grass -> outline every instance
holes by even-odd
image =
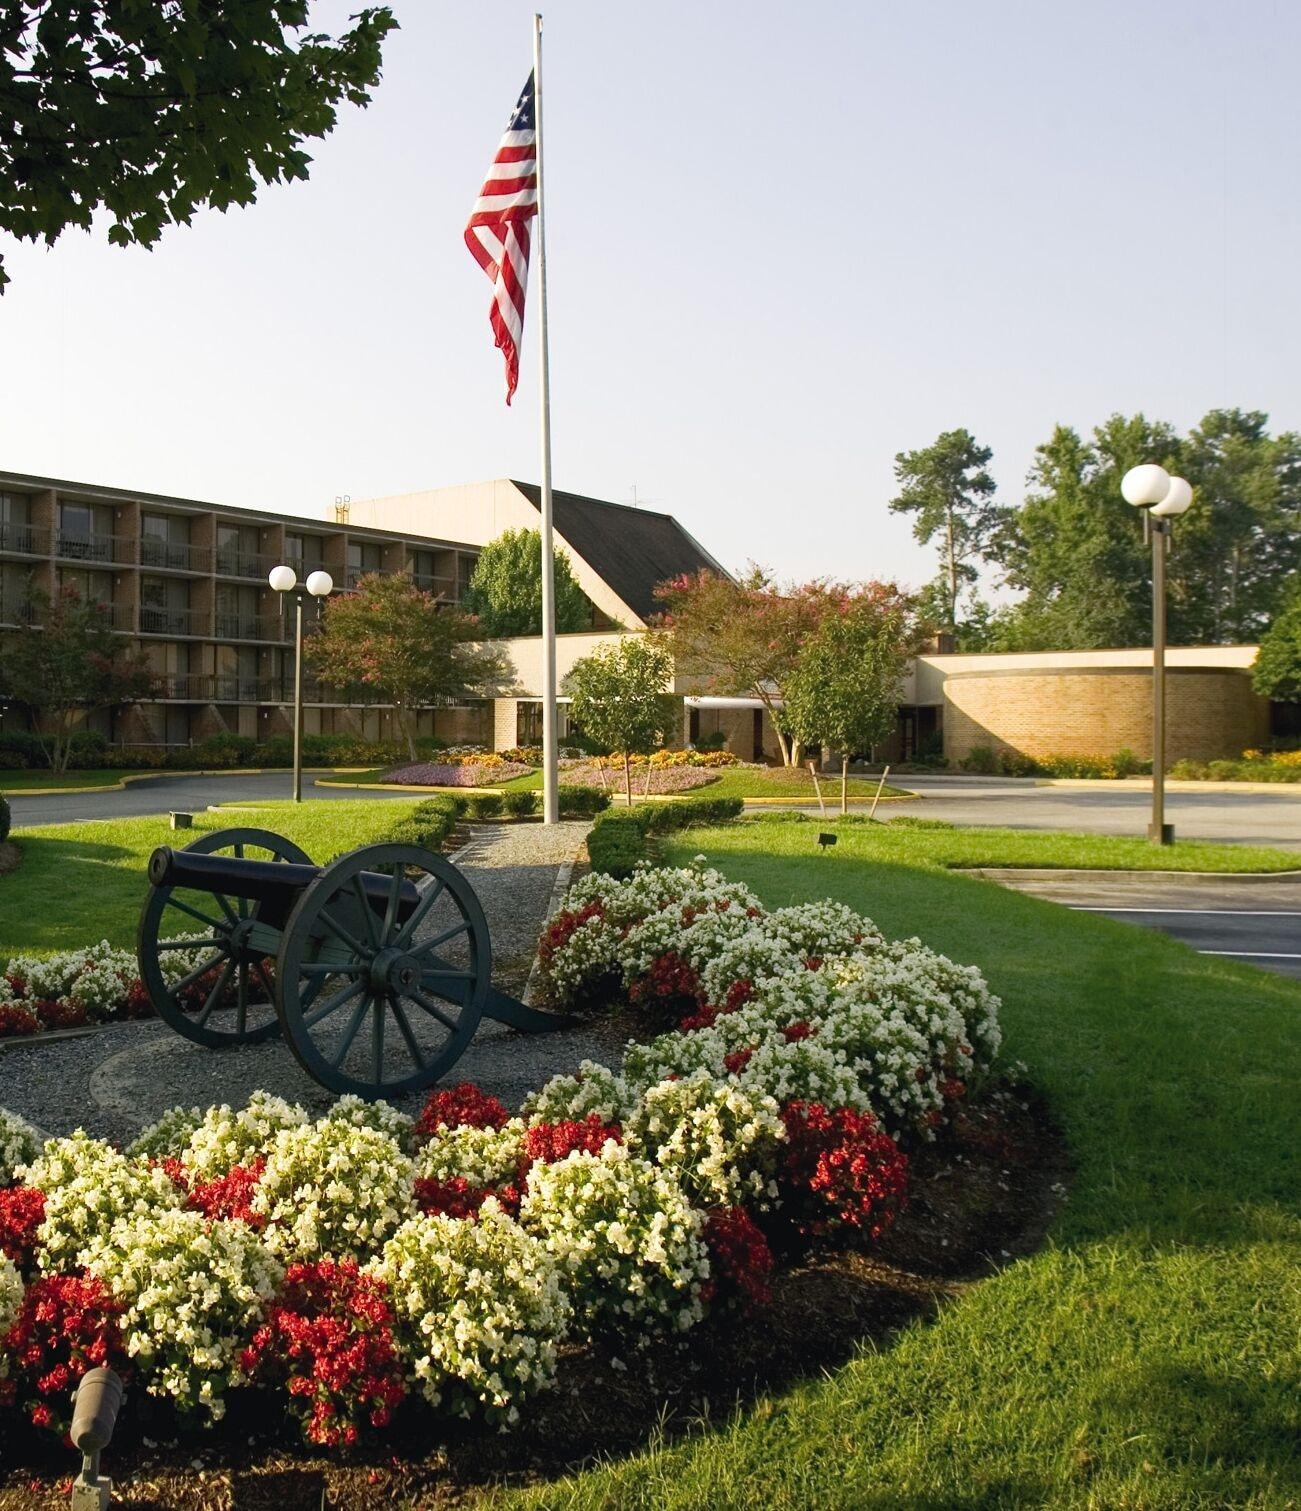
[[[61,773],[37,770],[0,771],[0,795],[38,790],[57,790],[116,786],[125,775],[140,773],[121,769],[70,771]]]
[[[165,815],[26,828],[13,835],[23,854],[18,870],[0,878],[0,962],[17,953],[45,953],[84,946],[105,939],[117,947],[132,947],[147,886],[145,866],[152,849],[163,844],[184,845],[199,832],[239,826],[270,829],[295,841],[314,861],[323,862],[337,854],[376,840],[414,806],[395,798],[295,805],[287,801],[195,814],[193,833],[170,830]]]
[[[1196,953],[1154,932],[1063,909],[948,870],[945,849],[964,840],[846,826],[835,851],[810,854],[807,826],[763,820],[666,839],[667,857],[678,862],[699,851],[775,905],[831,895],[866,911],[891,935],[918,935],[955,958],[980,964],[1003,999],[1007,1058],[1026,1060],[1064,1127],[1078,1172],[1045,1250],[972,1288],[928,1325],[908,1326],[894,1344],[675,1446],[663,1445],[568,1480],[498,1499],[531,1507],[751,1507],[958,1508],[1024,1506],[1183,1508],[1296,1506],[1301,1496],[1298,1330],[1301,1325],[1301,1229],[1296,1210],[1301,1139],[1301,984]],[[987,859],[1008,859],[986,833]]]
[[[829,820],[841,851],[872,859],[939,866],[952,869],[995,867],[1248,873],[1301,870],[1301,853],[1273,848],[1181,840],[1162,848],[1135,837],[970,826],[950,827],[905,819],[868,822],[864,815]],[[782,815],[766,822],[758,817],[746,817],[744,824],[765,823],[764,834],[784,828],[783,853],[798,855],[816,852],[816,835],[827,827],[820,823],[800,822],[796,816]]]

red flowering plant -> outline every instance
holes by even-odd
[[[518,1183],[522,1187],[533,1164],[558,1162],[576,1151],[599,1154],[607,1141],[623,1142],[622,1127],[617,1123],[606,1123],[594,1112],[581,1119],[537,1123],[527,1129],[523,1137]]]
[[[707,1214],[704,1236],[710,1259],[711,1276],[708,1299],[715,1303],[737,1307],[748,1313],[771,1302],[770,1279],[775,1263],[767,1238],[743,1206],[713,1208]]]
[[[186,1193],[187,1205],[211,1220],[238,1220],[257,1230],[266,1225],[266,1215],[253,1210],[253,1198],[266,1165],[266,1156],[258,1155],[246,1165],[236,1165],[225,1174],[207,1181],[195,1181],[192,1173],[179,1159],[169,1158],[162,1161],[162,1166],[175,1185]]]
[[[17,1003],[0,1003],[0,1037],[23,1036],[34,1034],[39,1031],[40,1023],[35,1014],[26,1007]]]
[[[289,1266],[280,1293],[239,1361],[249,1377],[283,1380],[308,1442],[325,1446],[355,1444],[363,1427],[385,1428],[406,1393],[393,1328],[394,1317],[384,1282],[361,1272],[355,1260],[326,1260]]]
[[[82,1374],[96,1366],[112,1367],[123,1377],[129,1372],[119,1326],[120,1307],[100,1280],[77,1274],[41,1276],[27,1288],[17,1317],[0,1342],[0,1351],[9,1354],[11,1378],[0,1383],[0,1402],[19,1402],[35,1425],[62,1433],[68,1430],[71,1394]]]
[[[6,1256],[21,1270],[28,1268],[34,1258],[38,1244],[38,1230],[45,1216],[45,1196],[42,1191],[24,1186],[0,1189],[0,1253]]]
[[[649,969],[629,984],[628,995],[630,1002],[638,1007],[653,1004],[668,1008],[679,1018],[699,1011],[700,976],[690,962],[671,949],[657,956],[651,963]]]
[[[427,1142],[441,1129],[467,1126],[497,1129],[503,1128],[509,1119],[509,1112],[501,1101],[471,1082],[463,1082],[449,1088],[437,1090],[430,1094],[414,1126],[414,1138],[417,1143]]]
[[[800,1233],[817,1236],[835,1230],[852,1229],[875,1241],[891,1225],[906,1202],[909,1178],[908,1160],[871,1114],[795,1100],[787,1104],[781,1115],[787,1134],[778,1181],[782,1196]]]
[[[517,1211],[520,1198],[520,1192],[512,1185],[500,1187],[472,1185],[465,1177],[454,1176],[444,1180],[427,1177],[417,1177],[414,1182],[414,1194],[419,1210],[428,1215],[443,1215],[459,1219],[475,1218],[487,1197],[494,1196],[506,1211],[513,1213]]]

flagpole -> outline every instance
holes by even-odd
[[[553,553],[553,522],[545,237],[543,117],[541,63],[542,15],[535,13],[533,40],[534,99],[537,195],[536,238],[539,302],[539,367],[541,454],[541,545],[543,669],[543,818],[547,826],[558,822],[557,675]]]

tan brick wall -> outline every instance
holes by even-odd
[[[1152,753],[1151,704],[1151,670],[1080,669],[1051,672],[975,672],[948,676],[944,683],[944,751],[950,760],[960,760],[976,746],[1015,750],[1037,758],[1052,755],[1105,755],[1127,748],[1146,760]],[[1167,668],[1167,760],[1230,758],[1268,738],[1269,704],[1252,691],[1247,672],[1234,669]]]

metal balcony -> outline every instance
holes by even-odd
[[[142,567],[197,573],[206,573],[211,570],[212,552],[210,548],[181,542],[174,542],[150,536],[141,536],[139,540],[135,558]]]
[[[0,521],[0,552],[21,555],[44,556],[49,553],[51,541],[50,530],[26,523]]]
[[[218,575],[265,582],[270,572],[278,563],[277,557],[242,551],[238,549],[218,547],[216,553],[216,571]]]
[[[258,615],[218,610],[215,617],[215,633],[217,638],[223,640],[251,640],[280,639],[278,624],[273,634],[267,627],[269,622]]]
[[[60,559],[82,562],[90,562],[110,564],[134,559],[131,554],[126,554],[135,543],[129,538],[97,533],[74,532],[61,529],[56,532],[55,553]]]
[[[208,616],[191,610],[142,604],[140,608],[139,633],[143,635],[169,635],[192,636],[209,634]]]

